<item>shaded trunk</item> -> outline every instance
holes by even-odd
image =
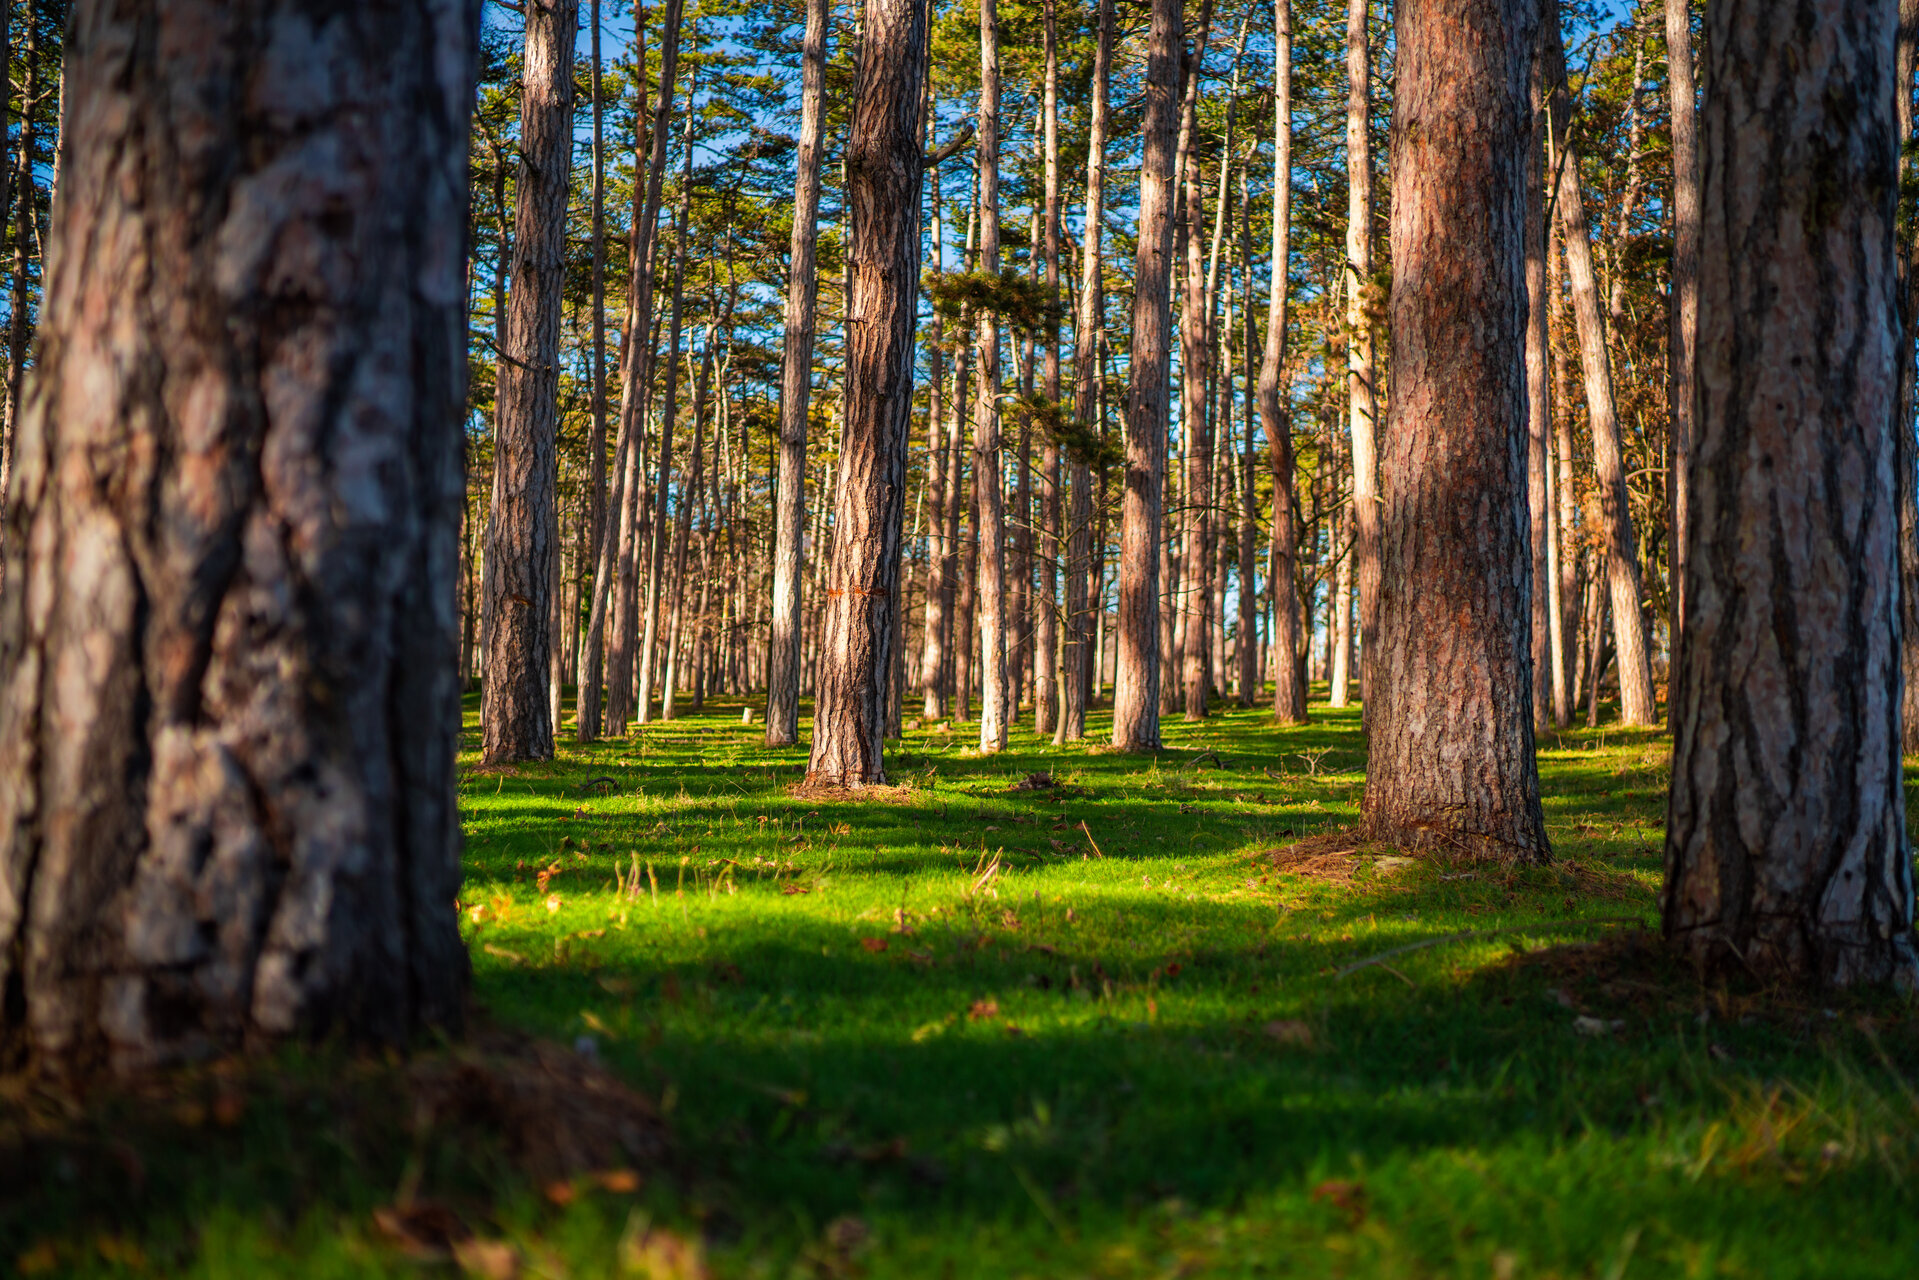
[[[1530,566],[1525,512],[1527,396],[1522,365],[1511,357],[1523,348],[1526,299],[1524,265],[1528,76],[1538,11],[1526,0],[1403,0],[1397,9],[1398,78],[1393,123],[1391,226],[1394,375],[1383,469],[1382,571],[1375,683],[1367,710],[1370,746],[1363,814],[1370,837],[1396,846],[1534,862],[1548,856],[1531,721]]]
[[[552,595],[556,587],[558,366],[574,100],[573,54],[577,28],[577,0],[558,0],[526,16],[516,213],[505,330],[497,373],[494,473],[486,540],[482,624],[486,662],[482,691],[483,760],[490,764],[552,758],[555,742],[549,695]]]
[[[829,14],[827,0],[807,0],[802,65],[802,116],[798,151],[785,318],[773,572],[772,622],[768,646],[766,745],[787,747],[798,741],[801,634],[801,580],[805,516],[804,491],[809,400],[818,290],[816,259],[821,151],[824,122],[824,75]]]
[[[882,753],[893,652],[912,402],[915,315],[919,290],[923,165],[918,114],[927,56],[924,0],[866,0],[858,81],[848,146],[848,196],[855,231],[850,253],[851,311],[861,322],[849,327],[845,427],[841,439],[833,554],[825,601],[808,782],[855,787],[884,782]]]
[[[1546,0],[1542,7],[1543,72],[1546,80],[1555,169],[1555,196],[1578,337],[1593,450],[1621,690],[1620,712],[1623,723],[1648,726],[1657,722],[1644,613],[1641,607],[1641,581],[1614,398],[1613,379],[1577,161],[1569,146],[1570,105],[1556,0]]]
[[[1157,750],[1161,746],[1159,720],[1161,665],[1159,588],[1168,421],[1168,371],[1176,135],[1182,31],[1179,0],[1153,0],[1148,46],[1141,133],[1143,143],[1127,415],[1114,704],[1113,745],[1124,750]]]
[[[1290,262],[1292,49],[1290,0],[1274,0],[1275,36],[1274,86],[1275,114],[1272,245],[1266,335],[1258,379],[1259,417],[1266,441],[1273,482],[1273,564],[1269,586],[1274,605],[1272,638],[1275,721],[1284,725],[1305,723],[1307,692],[1293,655],[1300,649],[1301,609],[1296,588],[1297,526],[1296,466],[1290,417],[1280,385],[1285,362],[1288,315],[1288,267]]]
[[[1919,346],[1919,274],[1915,274],[1915,229],[1910,213],[1902,219],[1898,261],[1898,300],[1901,324],[1898,357],[1899,392],[1895,423],[1895,468],[1898,486],[1903,698],[1902,713],[1903,750],[1909,754],[1919,751],[1919,446],[1915,438],[1915,348]],[[1910,150],[1913,138],[1915,74],[1919,74],[1919,0],[1900,0],[1895,69],[1896,115],[1902,162],[1902,191],[1909,190],[1915,176]]]
[[[304,1033],[394,1044],[460,1021],[468,968],[453,906],[458,887],[456,599],[466,353],[464,257],[477,12],[464,2],[354,7],[316,43],[307,5],[256,0],[195,10],[80,3],[69,23],[67,155],[45,274],[46,318],[20,416],[0,643],[0,1055],[57,1069],[138,1069]],[[264,74],[305,84],[299,138],[286,139],[282,103],[251,93]],[[96,482],[99,458],[149,459]],[[236,247],[229,211],[245,202],[246,249]]]
[[[1913,884],[1901,782],[1898,519],[1889,422],[1896,406],[1898,325],[1894,273],[1897,173],[1893,6],[1861,0],[1821,0],[1808,12],[1769,0],[1733,0],[1708,13],[1706,97],[1700,119],[1702,220],[1698,343],[1699,413],[1691,465],[1690,547],[1667,836],[1664,934],[1702,970],[1740,970],[1762,980],[1841,986],[1892,979],[1909,989],[1919,978],[1913,942]],[[1809,16],[1821,38],[1808,42],[1799,24]]]

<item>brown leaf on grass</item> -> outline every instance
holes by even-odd
[[[811,891],[808,887],[790,883],[782,887],[782,895],[794,895],[805,894]]]
[[[386,1206],[373,1211],[373,1220],[376,1228],[405,1255],[422,1260],[446,1260],[456,1242],[470,1238],[471,1234],[457,1214],[449,1207],[435,1201],[422,1200],[403,1205]]]
[[[565,1180],[556,1180],[547,1184],[543,1191],[545,1198],[551,1203],[557,1206],[564,1206],[571,1203],[578,1196],[574,1184]]]
[[[1314,1038],[1312,1030],[1307,1023],[1297,1020],[1274,1020],[1264,1024],[1263,1031],[1268,1037],[1283,1045],[1306,1047],[1312,1045]]]
[[[15,1271],[23,1277],[51,1273],[59,1266],[59,1255],[57,1245],[51,1240],[41,1240],[16,1256]]]
[[[1326,1180],[1314,1187],[1310,1197],[1315,1201],[1329,1204],[1347,1214],[1352,1225],[1357,1225],[1365,1218],[1367,1209],[1367,1195],[1363,1184],[1355,1181],[1335,1180]]]
[[[614,1194],[630,1194],[636,1192],[641,1184],[641,1177],[635,1170],[628,1168],[613,1168],[599,1171],[592,1175],[594,1182],[604,1191]]]
[[[887,939],[880,937],[864,937],[859,941],[862,948],[871,953],[882,953],[887,951],[890,945]]]
[[[454,1243],[452,1249],[454,1260],[465,1274],[481,1280],[516,1280],[521,1270],[520,1254],[516,1246],[504,1240],[475,1238]]]
[[[967,1015],[970,1020],[976,1021],[997,1018],[1000,1013],[996,1000],[975,1000],[970,1007]]]
[[[647,1280],[706,1280],[710,1274],[704,1260],[702,1243],[696,1238],[687,1237],[662,1228],[651,1228],[642,1235],[621,1241],[620,1261],[623,1271]]]

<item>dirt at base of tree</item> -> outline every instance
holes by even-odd
[[[482,1026],[463,1042],[406,1055],[371,1056],[334,1048],[288,1049],[252,1060],[225,1059],[130,1080],[61,1086],[20,1075],[0,1078],[0,1239],[25,1231],[85,1235],[89,1223],[118,1230],[131,1221],[191,1214],[190,1188],[211,1162],[229,1167],[229,1180],[244,1185],[300,1184],[305,1198],[342,1205],[392,1198],[394,1221],[429,1212],[462,1224],[451,1240],[484,1219],[505,1189],[520,1187],[559,1200],[574,1186],[630,1191],[666,1165],[670,1139],[658,1105],[614,1076],[591,1052]]]

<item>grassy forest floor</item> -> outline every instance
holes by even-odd
[[[1667,763],[1663,734],[1573,731],[1541,744],[1553,866],[1517,870],[1402,859],[1327,836],[1356,817],[1365,751],[1356,711],[1315,706],[1309,728],[1275,730],[1264,712],[1230,710],[1198,726],[1172,721],[1157,759],[1054,747],[1020,731],[1005,755],[978,758],[969,725],[911,731],[889,761],[897,787],[858,802],[798,790],[803,750],[767,751],[734,700],[538,766],[488,771],[463,758],[467,875],[461,916],[473,957],[478,1046],[380,1063],[322,1050],[65,1109],[40,1095],[15,1097],[14,1170],[0,1172],[0,1259],[24,1274],[405,1275],[460,1266],[477,1275],[955,1276],[1894,1276],[1919,1259],[1919,1017],[1883,994],[1827,1003],[1778,992],[1700,989],[1652,944]]]

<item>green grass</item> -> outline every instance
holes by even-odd
[[[1919,1251],[1919,1113],[1910,1085],[1919,1047],[1908,1005],[1871,995],[1828,1007],[1784,994],[1700,989],[1613,920],[1655,921],[1668,745],[1648,731],[1571,732],[1541,747],[1554,866],[1521,870],[1358,858],[1347,879],[1280,873],[1261,854],[1356,818],[1365,752],[1356,711],[1315,706],[1311,727],[1277,730],[1256,710],[1167,725],[1168,751],[1151,759],[1052,746],[1020,731],[1005,755],[972,755],[973,726],[909,735],[889,760],[896,792],[860,802],[794,795],[804,750],[767,751],[735,701],[537,766],[488,773],[463,760],[468,872],[461,905],[485,1019],[590,1049],[664,1112],[673,1148],[634,1195],[589,1190],[554,1208],[502,1157],[454,1140],[379,1140],[406,1120],[353,1093],[336,1055],[286,1063],[290,1087],[228,1129],[149,1137],[168,1173],[164,1194],[46,1186],[0,1197],[0,1255],[62,1271],[352,1275],[412,1272],[369,1223],[403,1183],[457,1202],[480,1233],[508,1238],[536,1273],[615,1276],[657,1243],[699,1239],[713,1273],[728,1276],[1875,1276],[1907,1273]],[[1390,949],[1472,930],[1477,934],[1341,973]],[[1010,790],[1045,769],[1057,788]]]

